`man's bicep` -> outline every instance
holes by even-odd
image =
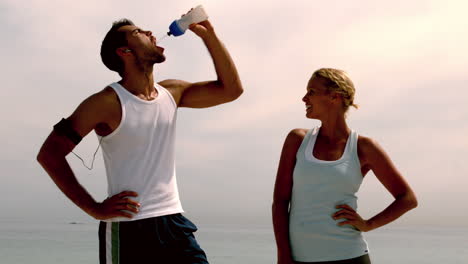
[[[57,156],[62,156],[64,157],[70,153],[74,148],[76,144],[66,136],[59,132],[52,130],[52,131],[44,142],[39,152],[38,156],[38,160],[42,161],[49,160],[50,155]]]
[[[179,105],[180,107],[199,108],[203,108],[210,107],[229,102],[235,99],[235,98],[228,95],[218,81],[205,81],[191,84],[183,90],[181,101]]]
[[[89,134],[100,123],[105,123],[106,110],[103,106],[106,104],[100,100],[100,95],[93,95],[82,102],[76,109],[67,119],[70,125],[72,130],[74,131],[82,138]]]
[[[85,136],[92,130],[92,122],[85,117],[89,111],[89,104],[85,100],[73,113],[72,115],[66,118],[63,118],[52,127],[52,131],[47,138],[41,148],[39,155],[43,157],[51,154],[55,154],[61,156],[65,156],[73,150],[73,149],[81,140]]]
[[[179,80],[166,80],[158,83],[170,91],[174,97],[179,107],[198,108],[203,108],[210,107],[229,102],[234,100],[239,96],[236,94],[231,94],[227,92],[223,85],[221,85],[219,81],[211,80],[213,81],[205,81],[192,83],[190,82]]]
[[[38,161],[42,164],[48,164],[51,162],[56,162],[58,157],[64,157],[69,154],[80,141],[84,137],[91,132],[103,117],[103,112],[105,112],[105,108],[106,102],[104,97],[95,94],[83,101],[70,116],[61,120],[57,120],[57,122],[51,129],[52,131],[42,145],[37,157]]]

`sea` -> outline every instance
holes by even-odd
[[[98,263],[98,251],[97,222],[38,221],[34,222],[28,220],[0,219],[0,264],[28,264],[32,263],[63,264],[73,264]],[[369,246],[371,259],[374,264],[468,264],[468,228],[415,226],[399,226],[391,225],[363,234]],[[207,253],[210,263],[231,264],[269,264],[276,263],[276,251],[274,237],[271,226],[250,226],[228,225],[206,226],[198,224],[199,229],[195,234],[201,246]]]

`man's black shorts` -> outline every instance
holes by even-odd
[[[100,264],[124,264],[147,263],[164,264],[168,263],[187,264],[208,264],[207,257],[196,241],[193,234],[198,228],[189,220],[180,214],[169,215],[138,220],[125,222],[100,222],[99,229],[99,249]]]

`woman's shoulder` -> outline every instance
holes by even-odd
[[[300,128],[296,128],[291,130],[285,138],[282,153],[282,157],[289,157],[286,159],[292,160],[295,158],[296,154],[302,143],[306,135],[309,130],[307,129]]]
[[[375,147],[378,143],[373,139],[370,137],[363,135],[359,134],[358,137],[358,147],[363,149],[364,150],[368,150]]]
[[[358,138],[358,152],[359,156],[365,159],[369,157],[374,157],[383,153],[384,153],[383,149],[382,148],[377,141],[372,138],[367,136],[359,135]]]
[[[288,138],[298,139],[302,140],[306,135],[309,131],[309,129],[301,128],[295,128],[290,131],[287,137]]]
[[[310,129],[299,128],[295,128],[290,131],[286,137],[285,142],[285,146],[296,148],[300,147],[299,146],[302,142],[309,130]]]

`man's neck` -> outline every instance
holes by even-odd
[[[140,71],[134,71],[125,73],[122,79],[119,83],[126,89],[131,93],[140,98],[144,100],[151,100],[157,97],[157,91],[154,87],[154,77],[152,69],[144,72]]]

